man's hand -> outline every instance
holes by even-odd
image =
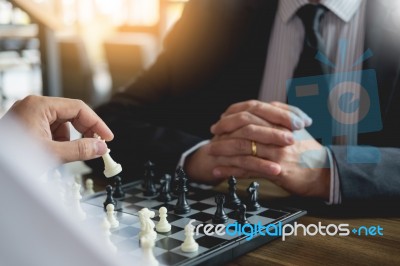
[[[94,111],[83,102],[79,100],[51,97],[33,96],[29,96],[21,100],[16,102],[8,112],[17,116],[31,133],[43,140],[44,144],[64,162],[68,162],[80,160],[87,160],[99,157],[107,152],[107,146],[104,141],[93,138],[95,132],[104,140],[109,141],[113,139],[113,134],[103,121],[96,115]],[[69,121],[85,138],[74,141],[70,141]]]
[[[295,194],[305,196],[312,196],[327,199],[329,195],[330,172],[326,165],[328,161],[327,151],[304,130],[297,131],[303,127],[311,125],[312,121],[307,115],[298,108],[280,102],[266,103],[255,101],[247,101],[231,105],[217,123],[211,127],[211,132],[216,135],[208,148],[209,155],[217,158],[218,166],[211,171],[216,179],[233,175],[240,177],[264,177]],[[257,156],[252,156],[252,140],[257,144]],[[297,140],[293,137],[293,133],[297,135]]]

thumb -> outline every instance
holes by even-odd
[[[103,155],[107,152],[107,146],[105,142],[101,140],[94,138],[83,138],[79,140],[59,142],[55,141],[51,141],[50,146],[53,151],[62,161],[67,162],[87,160],[97,158]]]

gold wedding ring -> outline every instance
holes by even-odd
[[[255,141],[251,141],[251,152],[252,156],[257,156],[257,147]]]

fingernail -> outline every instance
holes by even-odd
[[[218,169],[214,169],[213,171],[213,175],[216,177],[221,177],[221,173]]]
[[[101,140],[97,141],[96,140],[95,145],[96,155],[102,156],[103,155],[106,153],[108,148],[105,142]]]
[[[294,117],[293,120],[293,126],[295,130],[298,130],[304,128],[304,122],[297,117]]]
[[[306,127],[311,126],[313,122],[312,118],[311,118],[307,116],[305,119],[305,125]]]
[[[285,135],[284,133],[284,136],[286,143],[291,144],[293,144],[294,140],[292,134],[290,134],[286,133]]]

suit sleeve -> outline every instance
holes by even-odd
[[[330,147],[338,167],[340,182],[340,187],[342,199],[342,203],[362,202],[367,200],[376,201],[398,202],[400,198],[400,149],[396,148],[372,148],[364,146],[350,146],[351,153],[346,146],[333,146]],[[357,163],[356,161],[361,162],[365,162],[369,161],[371,163]]]

